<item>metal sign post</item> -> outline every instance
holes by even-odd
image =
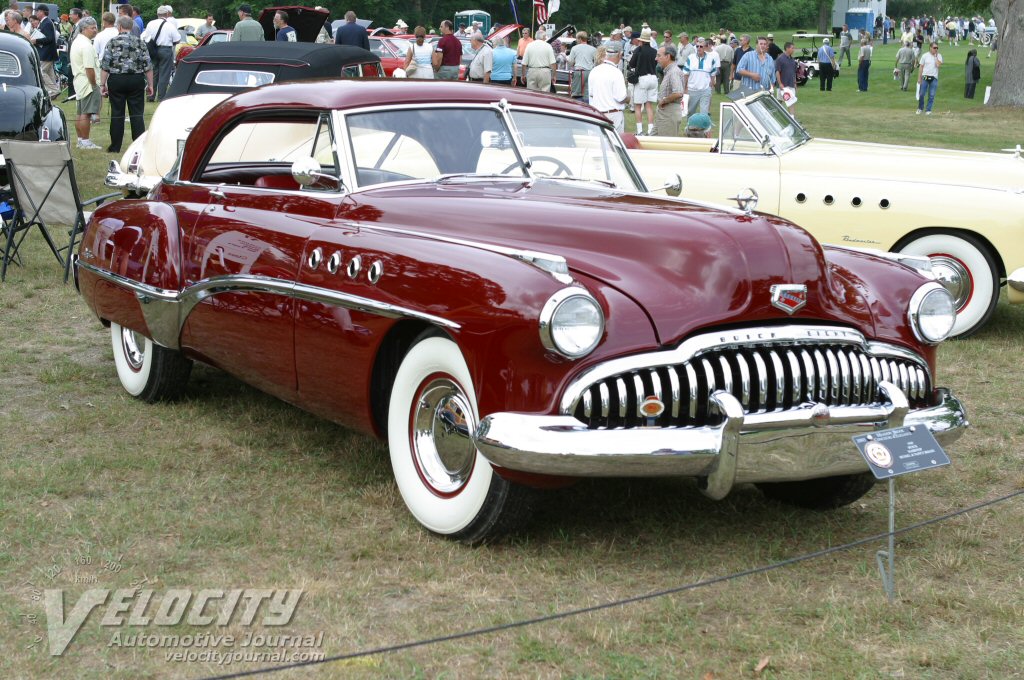
[[[895,478],[888,478],[889,502],[889,521],[888,550],[880,550],[876,552],[876,559],[888,602],[892,605],[894,598],[894,572],[895,550]]]
[[[888,480],[889,500],[889,517],[888,550],[876,551],[876,560],[889,604],[894,603],[895,523],[895,478],[900,475],[951,464],[950,460],[927,427],[911,425],[854,436],[853,440],[871,471],[877,479]]]

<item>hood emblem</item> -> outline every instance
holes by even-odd
[[[807,289],[806,285],[798,284],[779,284],[771,286],[771,305],[791,315],[803,307],[804,307],[807,301]]]

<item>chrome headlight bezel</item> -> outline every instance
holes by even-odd
[[[571,286],[558,291],[549,298],[541,310],[539,321],[539,328],[541,343],[547,350],[555,352],[567,358],[574,359],[580,358],[589,354],[598,346],[604,334],[605,328],[605,317],[601,306],[593,295],[583,287]],[[568,348],[560,346],[558,340],[558,312],[565,309],[566,302],[581,300],[591,305],[596,312],[598,320],[591,342],[580,349]]]
[[[908,308],[908,320],[915,336],[919,341],[931,345],[936,345],[947,339],[950,335],[956,322],[956,306],[952,296],[947,289],[937,282],[928,282],[919,287],[911,297]],[[921,310],[925,302],[933,295],[943,295],[948,298],[949,306],[952,311],[952,318],[947,332],[939,337],[931,337],[921,325]]]

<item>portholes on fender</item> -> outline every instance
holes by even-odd
[[[855,207],[860,207],[862,204],[862,199],[859,197],[854,197],[851,202],[852,206]]]
[[[336,274],[340,266],[342,258],[340,251],[335,251],[328,260],[327,265],[327,269],[330,274]]]
[[[350,260],[346,271],[348,278],[355,280],[357,278],[362,268],[361,256],[357,255]]]
[[[383,271],[383,265],[380,260],[376,260],[369,267],[367,275],[369,283],[376,284],[381,278]]]
[[[888,209],[890,206],[890,201],[887,199],[882,199],[879,203],[880,208],[884,209]]]
[[[832,205],[834,202],[834,197],[831,195],[826,195],[823,200],[824,204],[827,205]]]
[[[805,194],[801,192],[796,195],[796,202],[801,204],[805,202],[807,198]]]
[[[321,248],[317,247],[312,251],[308,257],[308,264],[309,268],[314,270],[318,268],[323,259],[323,253]]]

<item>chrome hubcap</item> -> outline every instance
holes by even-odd
[[[145,356],[143,348],[145,347],[145,342],[144,338],[132,330],[126,328],[122,328],[122,347],[124,356],[130,368],[134,371],[140,371],[143,365]]]
[[[417,399],[412,417],[412,452],[418,468],[425,482],[435,491],[441,494],[454,494],[463,487],[471,474],[476,455],[476,449],[471,438],[475,423],[469,403],[459,386],[448,378],[438,378],[425,383]]]
[[[952,257],[945,255],[931,255],[932,271],[939,283],[953,296],[955,305],[958,312],[962,311],[971,295],[972,284],[970,273],[963,263]]]

